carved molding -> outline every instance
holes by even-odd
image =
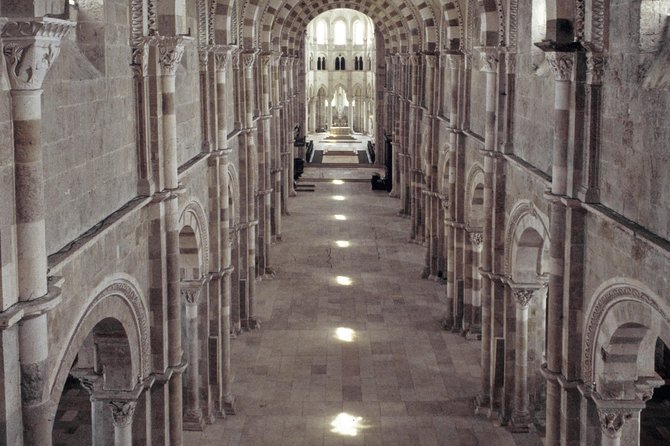
[[[615,438],[620,437],[625,421],[631,418],[632,414],[629,409],[624,409],[609,408],[605,409],[598,409],[599,416],[602,432],[610,438]]]
[[[113,419],[113,423],[115,427],[128,427],[132,422],[137,402],[133,401],[110,401],[109,406],[112,412]]]
[[[574,63],[574,53],[553,51],[545,53],[547,60],[554,74],[556,81],[571,81]]]
[[[605,0],[591,0],[591,6],[590,41],[591,43],[597,51],[605,51]],[[579,1],[583,3],[583,0]]]
[[[17,90],[31,90],[40,89],[46,75],[59,53],[61,40],[75,26],[74,22],[45,17],[34,20],[11,20],[5,23],[0,34],[2,41],[2,51],[7,64],[7,71],[12,89]]]
[[[131,15],[131,46],[137,46],[141,43],[144,32],[144,8],[142,0],[132,0],[130,5]]]
[[[518,32],[518,0],[510,0],[509,5],[509,20],[508,43],[508,47],[510,51],[517,51],[518,40],[517,36]]]

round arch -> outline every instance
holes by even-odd
[[[196,200],[193,200],[184,206],[179,219],[179,227],[180,233],[187,225],[193,229],[195,238],[198,244],[198,251],[200,255],[200,262],[199,267],[202,274],[210,270],[209,234],[208,230],[207,219],[203,206]]]
[[[69,374],[72,365],[88,336],[101,321],[111,318],[117,321],[125,332],[129,345],[131,374],[132,378],[136,383],[149,376],[151,369],[150,344],[150,331],[147,312],[144,302],[135,281],[131,276],[119,275],[108,279],[96,288],[84,302],[72,328],[56,363],[55,373],[50,377],[49,384],[50,400],[53,406],[53,411],[57,408],[65,382]]]
[[[480,164],[476,163],[471,168],[467,177],[465,193],[465,222],[467,227],[472,228],[483,228],[483,186],[485,181],[485,175],[483,167]],[[478,209],[474,208],[478,206],[482,212],[481,216],[478,215]],[[480,198],[480,193],[482,194]]]
[[[607,371],[597,353],[603,347],[607,350],[608,346],[616,343],[617,338],[625,337],[627,350],[624,354],[634,354],[639,358],[654,352],[648,347],[657,338],[661,338],[666,345],[670,345],[670,306],[662,299],[642,283],[628,278],[614,278],[603,283],[595,292],[586,313],[583,330],[584,335],[582,353],[582,378],[585,383],[590,384],[598,382],[601,373]],[[635,377],[631,375],[648,372],[641,364],[654,362],[637,359],[634,364],[635,370],[627,370],[619,378],[628,379]]]
[[[517,255],[519,246],[525,244],[525,240],[528,234],[528,230],[532,230],[542,239],[540,256],[544,259],[548,257],[550,241],[549,233],[548,229],[549,223],[548,217],[538,209],[529,200],[521,200],[514,205],[509,217],[505,235],[505,248],[504,267],[508,275],[512,276],[516,268]]]

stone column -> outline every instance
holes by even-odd
[[[200,401],[200,372],[199,368],[200,358],[200,344],[198,334],[198,302],[200,293],[202,286],[202,281],[199,280],[195,281],[187,281],[181,283],[181,293],[183,298],[186,334],[188,358],[188,365],[185,378],[186,382],[185,403],[186,409],[184,413],[184,430],[202,430],[204,426],[204,421]]]
[[[240,183],[246,182],[245,190],[240,192],[240,200],[246,200],[246,211],[242,215],[240,236],[246,249],[242,249],[242,256],[246,257],[245,265],[247,270],[242,274],[247,277],[247,301],[245,319],[243,323],[247,329],[255,329],[257,325],[254,306],[255,294],[256,264],[256,227],[258,223],[256,212],[255,199],[258,185],[257,147],[254,135],[255,131],[253,113],[255,105],[255,95],[254,66],[257,54],[253,53],[241,53],[244,71],[244,87],[243,92],[245,103],[245,111],[243,129],[242,147],[240,147],[240,170],[244,177],[240,179]]]
[[[48,289],[47,280],[47,257],[46,246],[43,159],[41,136],[41,105],[42,83],[48,71],[59,54],[61,41],[75,24],[67,21],[46,17],[37,19],[9,19],[2,28],[1,36],[3,53],[7,64],[7,75],[11,86],[14,153],[15,184],[18,299],[24,306],[25,316],[31,316],[20,321],[18,331],[18,349],[21,378],[21,405],[25,444],[38,445],[51,445],[51,424],[49,417],[47,381],[48,337],[48,325],[46,309],[34,314],[33,307],[38,307],[49,301],[56,303],[60,298],[60,292],[55,288]]]
[[[472,245],[472,263],[471,267],[472,285],[472,309],[470,327],[465,337],[472,340],[481,339],[482,325],[481,290],[481,278],[479,268],[481,261],[481,253],[483,238],[482,232],[470,232],[470,241]]]
[[[495,134],[497,83],[498,57],[496,48],[481,48],[480,53],[482,64],[481,69],[486,75],[486,116],[484,160],[484,199],[483,205],[485,214],[483,236],[481,262],[481,276],[482,336],[482,354],[481,361],[482,371],[481,392],[478,398],[476,412],[488,415],[491,413],[491,378],[492,326],[492,290],[493,284],[490,275],[492,271],[493,263],[492,253],[493,249],[493,219],[494,203],[493,188],[495,161],[493,153],[495,146]]]
[[[170,437],[171,445],[182,445],[182,374],[175,371],[181,369],[183,361],[181,315],[181,303],[179,257],[179,220],[178,200],[179,188],[178,179],[177,136],[175,106],[175,74],[184,50],[182,38],[160,37],[158,43],[159,61],[161,68],[161,80],[162,126],[165,188],[169,195],[165,202],[166,238],[166,262],[168,309],[168,366],[175,370],[169,381]]]
[[[515,343],[514,390],[512,420],[512,432],[528,432],[532,421],[529,411],[528,376],[528,308],[536,290],[542,286],[535,284],[519,284],[511,282],[509,284],[513,297],[516,303],[515,326]]]
[[[262,190],[259,190],[260,202],[262,209],[261,217],[259,217],[260,247],[260,275],[272,274],[273,270],[270,265],[270,250],[272,238],[271,224],[272,216],[272,199],[273,187],[271,175],[271,149],[272,145],[271,138],[271,117],[270,103],[271,83],[270,70],[271,54],[264,54],[260,57],[261,77],[261,118],[260,122],[262,126],[260,130],[263,142],[261,156],[261,163],[259,163],[260,177],[263,179],[262,184]]]
[[[547,59],[555,76],[555,125],[552,160],[552,182],[551,191],[544,194],[551,203],[549,285],[547,303],[547,350],[546,377],[547,375],[546,446],[556,446],[560,445],[561,415],[561,393],[558,378],[561,372],[562,352],[563,288],[563,270],[566,208],[561,201],[567,191],[567,157],[569,137],[570,99],[571,82],[574,62],[574,53],[548,52]]]
[[[602,80],[606,58],[601,52],[589,51],[586,58],[587,73],[585,115],[586,124],[584,128],[585,132],[585,146],[584,163],[579,184],[579,198],[583,201],[589,203],[598,203],[600,195],[599,186],[601,117],[602,111]]]
[[[109,406],[112,412],[114,431],[114,446],[132,446],[132,423],[137,401],[110,401]]]

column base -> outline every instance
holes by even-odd
[[[204,430],[205,420],[201,411],[202,410],[188,410],[188,409],[184,412],[183,425],[183,429],[187,431],[200,431]]]
[[[474,400],[474,414],[480,416],[487,417],[485,418],[490,418],[492,413],[491,405],[488,396],[484,396],[480,394]]]
[[[398,192],[392,191],[389,193],[389,197],[394,198],[400,198],[400,194]]]
[[[235,415],[236,413],[236,405],[237,401],[235,396],[234,395],[231,395],[224,397],[224,400],[223,409],[226,416],[231,415]]]
[[[466,331],[465,338],[468,340],[481,340],[481,327],[477,326],[471,326],[467,332]]]
[[[451,331],[451,330],[453,326],[453,320],[450,320],[450,318],[446,318],[442,320],[441,319],[440,324],[443,330],[447,331]]]
[[[530,427],[532,423],[530,416],[528,412],[520,412],[518,413],[513,413],[511,418],[511,422],[509,428],[510,432],[515,433],[526,433],[530,432]]]
[[[297,195],[296,191],[292,189],[289,192],[289,197],[296,197]],[[288,212],[287,215],[289,215]]]
[[[258,328],[260,328],[260,320],[254,317],[242,321],[242,329],[247,330],[254,330]]]

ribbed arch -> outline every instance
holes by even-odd
[[[318,1],[290,0],[286,2],[270,2],[266,7],[260,26],[260,32],[262,36],[262,45],[264,50],[275,50],[293,54],[299,54],[304,37],[304,30],[310,21],[323,12],[337,8],[345,8],[357,10],[369,16],[385,37],[387,46],[390,51],[404,52],[419,51],[422,45],[422,40],[419,31],[422,17],[417,10],[403,1],[395,8],[369,1],[362,4],[351,0],[332,2],[324,0]],[[426,33],[433,36],[430,41],[437,41],[437,29]],[[436,27],[432,23],[431,28]]]

